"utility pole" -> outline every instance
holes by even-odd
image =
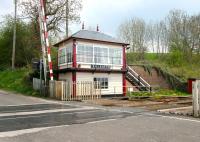
[[[17,0],[14,0],[15,8],[15,12],[14,16],[15,14],[14,18],[14,22],[13,35],[13,44],[12,57],[12,70],[16,69],[15,68],[15,52],[16,48],[15,50],[16,46],[16,29],[17,15]]]
[[[69,35],[69,0],[66,0],[66,37],[70,36]]]

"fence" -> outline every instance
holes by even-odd
[[[193,113],[194,117],[200,117],[200,80],[198,80],[194,82],[193,81],[192,88],[193,102]]]
[[[99,87],[100,86],[99,83],[94,82],[90,82],[84,81],[79,82],[61,81],[50,81],[49,84],[49,91],[50,97],[60,100],[65,101],[82,100],[92,100],[101,98],[101,89],[98,89]],[[93,87],[96,86],[98,87]],[[93,88],[98,88],[96,89]]]
[[[48,93],[45,95],[51,96],[49,97],[64,101],[83,100],[92,100],[101,98],[103,95],[108,96],[119,96],[123,94],[123,88],[126,88],[127,95],[129,95],[134,92],[141,92],[141,87],[142,88],[145,88],[142,86],[123,86],[125,87],[120,86],[116,86],[112,84],[109,87],[108,85],[108,89],[101,89],[100,83],[99,82],[83,81],[78,82],[64,81],[49,81],[49,84],[47,88],[44,87],[42,82],[42,87],[41,85],[40,87],[41,83],[40,79],[34,78],[33,81],[33,87],[34,89],[39,91],[42,88],[41,93]],[[155,90],[155,87],[150,86],[152,88],[146,91],[142,91],[143,92],[150,92]],[[44,89],[45,88],[46,91],[43,91]]]

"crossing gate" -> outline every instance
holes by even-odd
[[[49,93],[51,98],[53,98],[64,101],[68,101],[83,100],[92,100],[101,98],[101,89],[99,89],[97,88],[100,88],[100,84],[97,82],[93,82],[83,81],[79,82],[63,81],[50,81],[49,84]],[[74,90],[75,87],[75,92]],[[95,89],[96,87],[97,89]]]
[[[42,50],[43,65],[44,73],[44,82],[46,87],[47,79],[47,73],[49,73],[50,79],[53,80],[53,70],[51,56],[51,48],[50,48],[48,32],[47,27],[47,18],[45,14],[45,5],[44,0],[38,0],[38,7],[39,17],[40,33],[41,42]],[[48,61],[48,65],[47,63]]]

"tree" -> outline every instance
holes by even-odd
[[[189,25],[190,40],[190,45],[192,52],[197,52],[195,53],[200,54],[200,14],[196,15],[191,16],[189,23],[190,27]]]
[[[45,8],[47,19],[48,17],[47,23],[48,31],[56,35],[60,32],[64,32],[60,29],[65,25],[62,23],[65,23],[69,21],[72,22],[79,22],[80,20],[80,13],[79,13],[82,7],[82,0],[45,0]],[[20,3],[20,7],[22,11],[22,16],[27,17],[36,23],[37,23],[38,17],[39,16],[38,11],[38,4],[37,6],[38,0],[32,0],[30,1],[24,1]]]
[[[149,46],[148,50],[151,52],[155,53],[155,40],[156,42],[155,38],[156,34],[155,33],[155,29],[154,25],[155,27],[154,23],[151,22],[147,24],[149,25],[146,26],[146,36],[145,40],[147,41]]]
[[[120,25],[119,30],[119,34],[121,37],[122,40],[123,38],[126,42],[130,43],[130,51],[138,53],[138,58],[144,58],[144,54],[147,50],[146,36],[146,24],[143,19],[137,18],[132,18],[132,19],[127,21]]]
[[[17,32],[16,43],[16,61],[15,63],[16,67],[22,67],[31,64],[32,59],[38,57],[39,57],[40,52],[39,48],[36,48],[39,44],[37,40],[34,40],[34,36],[35,36],[31,29],[31,24],[23,22],[19,20],[17,20],[17,29],[16,34]],[[1,25],[0,28],[0,66],[1,68],[5,68],[10,67],[11,63],[12,49],[12,45],[13,25],[14,19],[10,16],[5,16],[7,17],[5,20],[4,25]]]
[[[168,63],[174,65],[183,65],[184,61],[185,62],[193,63],[195,56],[195,62],[199,62],[200,46],[200,14],[189,16],[185,11],[179,10],[171,10],[167,16],[161,20],[157,22],[151,22],[147,24],[142,19],[134,18],[130,20],[123,22],[119,28],[119,37],[131,45],[131,52],[142,53],[146,52],[147,50],[152,52],[157,53],[158,57],[167,57]],[[168,52],[170,54],[164,54]]]

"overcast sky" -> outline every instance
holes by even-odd
[[[100,27],[100,31],[111,34],[111,35],[115,36],[119,25],[125,20],[135,16],[138,17],[145,19],[147,22],[151,20],[154,21],[158,21],[167,15],[170,10],[173,9],[181,9],[186,11],[190,14],[198,14],[200,11],[200,0],[82,0],[83,2],[83,8],[81,12],[81,21],[85,22],[86,27],[92,27],[96,28],[97,23]],[[13,15],[13,4],[14,6],[13,0],[0,0],[0,14],[1,16],[9,13]],[[81,24],[77,25],[71,25],[71,28],[72,32],[76,32],[77,30],[81,29]],[[2,18],[0,18],[0,23],[2,20]]]

